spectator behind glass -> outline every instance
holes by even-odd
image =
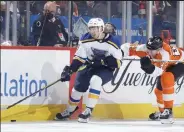
[[[161,10],[163,9],[159,9],[158,8],[157,13],[154,17],[153,22],[153,35],[156,36],[160,36],[161,34],[161,30],[163,30],[162,23],[165,17],[164,18],[165,15],[163,11]]]
[[[36,15],[42,13],[44,6],[47,1],[34,1],[30,2],[30,8],[31,14]]]
[[[105,0],[105,2],[101,1],[87,1],[86,0],[87,8],[86,12],[87,10],[86,14],[87,16],[94,17],[107,18],[107,5]]]
[[[44,46],[66,46],[68,41],[68,35],[62,22],[59,18],[60,17],[55,16],[56,12],[56,3],[54,2],[48,2],[44,5],[44,9],[43,14],[41,14],[39,18],[34,22],[33,27],[32,35],[34,39],[34,43],[35,45]]]
[[[113,36],[114,36],[114,38],[118,39],[118,36],[116,34],[116,26],[113,24],[109,22],[108,22],[105,24],[104,33],[108,33]],[[120,45],[116,45],[119,47],[120,47]],[[119,42],[119,44],[120,44],[120,43]]]
[[[1,1],[0,4],[0,32],[4,38],[5,36],[5,31],[6,23],[5,21],[6,9],[7,11],[6,6],[6,1]],[[12,30],[13,14],[13,4],[11,1],[10,5],[10,9],[9,7],[10,13],[10,17],[9,32],[9,39],[11,42],[13,37],[12,34],[13,36],[12,32],[13,34]],[[19,40],[20,32],[20,17],[19,10],[17,7],[17,37]]]
[[[162,29],[163,30],[169,30],[170,34],[171,32],[171,37],[175,39],[176,37],[176,26],[174,21],[173,23],[173,16],[167,14],[171,13],[169,12],[168,11],[169,8],[158,8],[157,14],[154,16],[153,23],[153,35],[156,36],[161,36]],[[174,11],[173,12],[174,14]]]
[[[138,14],[139,18],[144,19],[142,18],[146,18],[146,2],[144,1],[140,1],[139,3]]]
[[[5,34],[5,16],[6,6],[6,2],[5,1],[1,1],[0,4],[0,30],[1,38],[4,38]],[[1,41],[2,41],[2,40],[1,39]]]
[[[59,7],[61,12],[61,16],[68,16],[68,11],[69,13],[68,6],[68,1],[56,1],[56,3]],[[77,18],[78,14],[78,9],[77,5],[73,0],[72,4],[73,2],[73,16],[76,16]]]

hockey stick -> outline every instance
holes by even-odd
[[[151,61],[156,62],[175,62],[184,63],[184,60],[163,60],[155,59],[151,59]],[[128,58],[124,58],[121,60],[129,60],[136,61],[140,61],[140,59],[132,58],[134,59]]]
[[[141,37],[138,44],[141,44],[143,37],[143,28],[141,27],[139,27],[139,33],[141,36]]]
[[[1,106],[2,109],[9,109],[14,106],[20,103],[33,95],[37,94],[37,93],[46,89],[50,87],[60,81],[62,79],[59,79],[55,81],[48,85],[37,91],[22,99],[13,104],[6,107],[3,107]]]
[[[37,46],[39,46],[40,45],[41,39],[43,32],[43,31],[45,24],[48,13],[46,11],[46,16],[44,18],[43,26],[42,27],[39,38],[38,37]],[[38,22],[39,22],[39,21],[38,20]]]
[[[141,34],[140,40],[133,43],[134,44],[141,44],[141,42],[143,38],[143,28],[141,27],[139,27],[139,31],[138,29],[140,36]]]

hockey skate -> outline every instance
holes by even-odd
[[[78,122],[83,123],[87,123],[88,122],[90,117],[92,113],[90,108],[86,108],[79,116]]]
[[[157,121],[160,120],[160,114],[162,113],[158,112],[154,112],[156,113],[151,113],[149,116],[149,120]]]
[[[169,109],[165,109],[163,113],[161,113],[160,118],[162,124],[173,124],[174,123],[172,110]]]
[[[73,113],[77,110],[78,110],[78,105],[73,112],[69,112],[67,108],[65,111],[61,113],[57,113],[54,119],[55,120],[59,121],[60,120],[68,120]]]

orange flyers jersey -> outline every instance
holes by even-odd
[[[163,47],[160,51],[153,59],[164,60],[182,60],[183,62],[184,58],[184,51],[183,51],[180,49],[176,47],[171,46],[165,43],[163,43]],[[121,45],[121,48],[124,52],[124,56],[125,55],[124,57],[128,56],[137,56],[141,57],[149,55],[147,53],[147,49],[145,44],[143,44],[139,45],[135,44],[126,43]],[[154,65],[160,68],[162,68],[162,70],[165,70],[168,66],[178,63],[176,62],[152,62]]]

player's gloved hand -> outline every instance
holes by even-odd
[[[102,59],[94,59],[91,63],[91,67],[96,68],[100,67],[100,66],[104,65],[104,60]]]
[[[64,68],[62,73],[61,74],[61,82],[70,81],[70,77],[72,73],[72,72],[69,66],[65,66],[65,68]]]
[[[150,58],[146,56],[147,57],[142,57],[140,60],[141,67],[146,68],[151,66],[149,65],[152,65]]]
[[[105,56],[95,56],[92,61],[90,66],[93,68],[97,68],[103,65],[105,65],[104,58],[105,60]]]
[[[108,56],[104,59],[104,63],[107,67],[111,68],[115,69],[113,68],[118,68],[119,66],[118,61],[118,60],[111,55],[109,56]],[[119,61],[120,65],[121,63],[121,61]]]
[[[141,69],[143,70],[148,74],[152,74],[154,72],[155,68],[155,67],[152,63],[149,57],[143,57],[140,59]]]

